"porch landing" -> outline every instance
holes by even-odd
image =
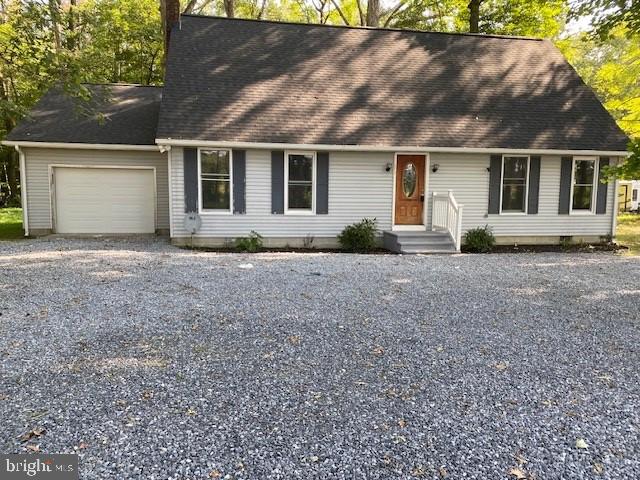
[[[411,254],[452,254],[457,252],[454,242],[451,237],[447,232],[433,231],[383,231],[383,243],[385,248],[396,253]]]

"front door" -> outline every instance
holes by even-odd
[[[425,155],[398,155],[396,166],[395,207],[395,225],[423,225],[424,222],[423,217],[425,170]]]

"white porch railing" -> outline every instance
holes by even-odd
[[[456,251],[460,251],[461,245],[462,216],[463,208],[463,204],[458,204],[453,195],[452,190],[448,190],[447,194],[433,192],[432,215],[432,231],[443,230],[448,232],[455,244]]]

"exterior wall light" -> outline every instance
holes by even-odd
[[[392,164],[389,162],[388,162],[385,167],[385,171],[390,172],[392,168]]]
[[[435,173],[439,170],[440,166],[441,165],[437,164],[438,163],[432,165],[432,172]]]

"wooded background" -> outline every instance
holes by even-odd
[[[294,0],[183,0],[181,7],[186,13],[313,23],[416,29],[447,32],[476,32],[549,38],[557,45],[625,131],[633,138],[640,138],[640,0]],[[54,84],[60,84],[73,95],[87,95],[81,83],[121,82],[158,85],[163,83],[163,38],[160,0],[0,0],[0,141],[10,131],[44,92]],[[0,152],[0,206],[19,206],[19,171],[17,154],[13,148],[1,147]],[[635,154],[618,173],[626,177],[640,176],[640,141],[630,147]]]

